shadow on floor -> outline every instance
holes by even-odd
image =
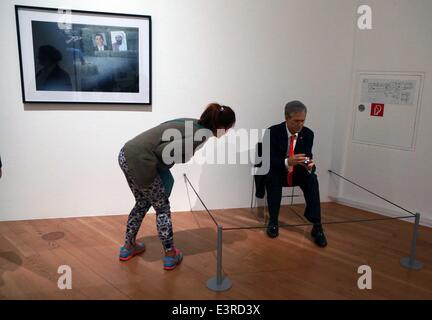
[[[0,252],[0,286],[2,286],[5,284],[3,279],[2,276],[4,272],[10,271],[10,272],[14,271],[20,267],[23,263],[23,261],[21,257],[17,254],[16,253],[11,251],[6,251],[8,252]]]
[[[216,250],[217,233],[215,228],[211,228],[201,228],[185,230],[174,232],[174,238],[175,246],[182,250],[185,256],[211,252],[215,252]],[[146,254],[141,256],[142,259],[149,262],[161,260],[162,245],[157,235],[139,238],[139,241],[144,241],[147,247]],[[231,231],[227,232],[223,232],[223,244],[231,244],[235,242],[247,240],[248,236],[246,231],[240,230],[235,232]]]

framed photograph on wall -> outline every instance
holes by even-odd
[[[151,104],[151,16],[108,13],[23,6],[16,5],[15,9],[20,63],[23,103],[89,103],[112,104]]]

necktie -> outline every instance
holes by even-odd
[[[294,166],[290,166],[288,172],[287,178],[288,184],[288,186],[292,186],[293,184],[293,176]],[[293,157],[294,155],[294,143],[295,135],[291,135],[290,137],[289,154],[289,158]]]

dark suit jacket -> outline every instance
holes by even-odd
[[[269,139],[265,137],[263,141],[270,141],[270,168],[269,173],[285,175],[287,171],[285,164],[285,160],[287,156],[288,146],[288,136],[286,126],[286,121],[279,124],[272,126],[267,130],[265,135],[270,135]],[[313,158],[312,150],[314,137],[313,131],[307,127],[303,127],[298,136],[294,152],[296,154],[304,154],[311,159]],[[260,198],[264,197],[265,191],[265,187],[266,175],[255,175],[256,192],[256,196]],[[315,172],[315,167],[311,170]]]
[[[107,45],[104,45],[104,51],[109,51],[109,49]],[[96,46],[94,46],[94,51],[98,51],[98,47]]]

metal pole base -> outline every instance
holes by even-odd
[[[228,290],[231,288],[232,284],[231,280],[227,277],[224,277],[220,285],[217,282],[217,278],[216,276],[212,278],[210,278],[207,282],[207,287],[211,290],[218,292],[220,292]]]
[[[400,264],[404,267],[409,269],[418,270],[422,269],[423,267],[423,263],[417,260],[411,260],[410,257],[405,257],[400,260]]]

